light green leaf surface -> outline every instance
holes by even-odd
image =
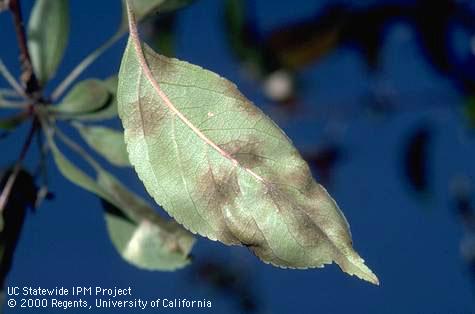
[[[189,4],[195,0],[131,0],[133,5],[135,14],[137,21],[141,21],[146,17],[154,13],[163,13],[170,12],[183,7]],[[122,0],[123,9],[121,26],[120,27],[120,31],[127,30],[128,26],[128,22],[126,10],[126,1]]]
[[[95,79],[89,79],[80,82],[74,86],[70,92],[66,95],[60,104],[56,107],[51,107],[51,110],[65,114],[73,114],[79,116],[94,113],[99,111],[109,104],[111,96],[108,86],[102,81]]]
[[[75,113],[73,117],[75,120],[86,121],[99,121],[113,119],[117,117],[117,100],[116,96],[118,80],[117,76],[113,76],[104,81],[101,81],[103,86],[105,87],[109,95],[107,100],[103,106],[90,113],[79,114]],[[72,115],[65,114],[67,115],[60,115],[59,117],[70,119]]]
[[[45,84],[49,79],[53,77],[62,59],[67,44],[69,32],[69,4],[68,0],[36,0],[29,20],[28,29],[28,45],[35,73],[41,84]]]
[[[378,280],[353,248],[349,227],[345,217],[327,191],[312,178],[309,167],[281,129],[238,91],[235,85],[214,73],[188,63],[158,55],[147,46],[143,45],[144,52],[152,77],[146,75],[146,68],[139,63],[141,52],[135,48],[130,38],[121,63],[118,91],[118,108],[125,132],[125,138],[130,160],[147,190],[162,207],[180,223],[193,232],[230,245],[245,245],[266,263],[286,268],[322,267],[334,261],[347,273],[376,284]],[[153,81],[157,82],[165,95],[159,96]]]
[[[130,165],[122,131],[118,131],[110,128],[98,126],[88,126],[78,123],[74,123],[75,128],[76,128],[87,143],[92,148],[105,158],[109,162],[117,166],[124,167],[130,166]]]
[[[99,176],[98,183],[103,187],[110,191],[114,198],[125,208],[132,209],[125,212],[126,215],[117,215],[117,211],[106,210],[106,223],[112,242],[123,258],[132,264],[144,269],[153,270],[167,270],[171,271],[186,266],[190,261],[189,254],[194,243],[194,239],[191,234],[174,221],[166,221],[156,214],[152,208],[143,200],[130,192],[123,186],[114,179],[109,176]]]
[[[88,121],[97,121],[111,119],[116,118],[118,114],[117,111],[117,100],[116,93],[117,95],[118,76],[113,76],[103,81],[103,82],[109,94],[109,99],[107,103],[104,107],[97,111],[93,113],[82,115],[78,118],[83,121],[87,120]]]
[[[174,221],[166,221],[162,218],[143,200],[129,190],[110,174],[101,169],[97,169],[97,179],[92,178],[68,160],[60,151],[51,139],[50,144],[54,159],[61,173],[70,181],[88,191],[95,194],[112,206],[117,209],[113,212],[107,210],[105,214],[107,228],[113,244],[123,258],[130,263],[140,268],[151,270],[160,270],[164,271],[173,270],[186,266],[190,261],[189,254],[194,243],[193,236]]]

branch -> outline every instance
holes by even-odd
[[[96,172],[100,172],[103,171],[102,167],[100,166],[98,162],[93,159],[84,149],[65,134],[57,127],[55,125],[54,133],[61,141],[73,151],[75,152],[83,158]]]
[[[117,40],[121,38],[124,32],[118,32],[111,37],[98,48],[95,50],[79,63],[68,75],[57,87],[53,92],[51,97],[53,101],[57,100],[83,71],[90,65],[103,53],[114,44]]]
[[[34,72],[33,66],[31,60],[30,54],[28,49],[26,36],[22,17],[20,4],[20,0],[9,0],[9,7],[12,14],[19,47],[20,51],[20,60],[22,72],[21,76],[21,80],[24,85],[26,94],[27,94],[35,98],[39,95],[36,95],[40,88],[38,81]]]
[[[26,97],[26,95],[23,89],[15,79],[8,69],[5,65],[3,61],[0,58],[0,73],[10,85],[16,92],[18,94],[24,97]]]

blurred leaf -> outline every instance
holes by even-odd
[[[135,47],[130,36],[122,62],[119,77],[118,100],[119,115],[123,123],[130,160],[148,191],[163,208],[188,229],[207,237],[231,245],[246,245],[265,262],[278,266],[298,268],[321,267],[335,260],[345,272],[376,284],[379,280],[364,263],[363,259],[353,250],[348,224],[339,208],[323,187],[314,181],[307,165],[282,130],[239,92],[235,85],[213,73],[188,63],[158,55],[145,45],[142,52],[139,44]]]
[[[422,46],[427,58],[435,68],[445,74],[447,74],[453,70],[449,48],[447,40],[449,39],[448,32],[449,26],[453,21],[453,15],[455,7],[455,1],[449,0],[431,1],[422,0],[418,1],[413,13],[415,24],[419,37],[418,43]],[[421,14],[426,15],[429,9],[431,14],[423,18]]]
[[[130,166],[130,164],[124,140],[123,132],[104,127],[96,126],[88,126],[78,123],[74,123],[74,125],[86,142],[96,151],[111,163],[117,166],[124,167]]]
[[[11,131],[17,127],[23,122],[29,118],[29,115],[25,112],[19,112],[21,113],[16,113],[10,116],[0,118],[0,129]]]
[[[465,235],[461,242],[460,249],[462,256],[468,265],[473,277],[475,278],[475,206],[472,180],[465,173],[464,175],[455,177],[451,180],[451,200],[455,208],[456,213],[460,218],[465,230]]]
[[[334,169],[336,164],[342,160],[343,154],[341,147],[334,144],[330,144],[319,149],[312,153],[305,154],[304,159],[309,162],[310,165],[316,169],[318,179],[325,185],[329,185],[331,181],[333,174]]]
[[[7,0],[0,0],[0,13],[1,13],[6,10],[8,10],[8,4]],[[1,305],[4,303],[0,302],[0,306]]]
[[[340,5],[336,5],[329,8],[320,15],[306,20],[299,21],[290,25],[285,25],[273,31],[266,39],[264,45],[275,56],[282,67],[296,70],[320,59],[336,47],[339,42],[341,30],[345,13]]]
[[[20,170],[14,183],[2,215],[4,228],[0,231],[0,289],[3,290],[5,284],[5,280],[11,268],[14,254],[22,229],[26,215],[27,208],[33,208],[36,200],[37,190],[33,177],[26,170]],[[1,174],[0,191],[3,189],[12,172],[12,167]]]
[[[108,203],[106,214],[107,227],[114,245],[124,259],[137,267],[152,270],[172,270],[186,266],[189,262],[189,254],[194,242],[192,235],[173,221],[167,222],[162,218],[144,201],[126,188],[110,174],[102,169],[97,169],[97,180],[93,179],[69,161],[59,150],[52,140],[50,144],[52,153],[59,170],[70,181],[86,190],[95,194]],[[111,210],[111,206],[120,210],[118,215],[116,210]]]
[[[212,288],[213,291],[222,295],[226,295],[236,301],[239,308],[239,313],[260,313],[259,309],[261,308],[260,301],[255,292],[257,286],[256,282],[256,278],[252,277],[250,270],[243,267],[237,267],[228,263],[216,263],[214,260],[209,262],[201,263],[194,263],[193,271],[199,284],[203,283]]]
[[[196,0],[165,0],[161,6],[159,7],[160,13],[173,11],[181,8],[186,6],[190,4]],[[134,0],[136,1],[138,0]],[[145,0],[141,0],[143,1]]]
[[[105,120],[112,119],[117,117],[117,100],[116,96],[118,79],[117,76],[113,76],[102,82],[105,87],[108,91],[109,97],[107,101],[104,105],[94,112],[77,115],[74,116],[74,119],[84,121],[100,121]]]
[[[471,96],[465,101],[464,112],[465,116],[470,128],[475,128],[475,97]]]
[[[154,13],[165,13],[179,9],[189,4],[195,0],[132,0],[132,5],[134,9],[135,15],[138,22],[142,21],[146,17]],[[123,13],[122,14],[122,21],[120,27],[120,31],[124,31],[128,29],[128,20],[126,10],[126,5],[125,0],[122,0]]]
[[[255,20],[251,18],[251,8],[249,8],[249,1],[237,0],[226,0],[225,5],[225,13],[224,18],[226,29],[225,33],[233,51],[236,55],[245,65],[248,70],[252,73],[260,76],[279,69],[267,64],[273,61],[270,55],[266,55],[266,51],[258,35],[257,28]]]
[[[67,44],[69,32],[69,4],[68,0],[36,0],[29,20],[28,31],[28,45],[35,73],[43,86],[49,79],[53,77],[62,58]]]
[[[472,182],[469,176],[464,175],[464,176],[455,177],[451,183],[451,195],[453,204],[455,207],[456,213],[459,215],[467,229],[475,234],[475,207],[473,201],[473,191]],[[473,255],[475,259],[475,251]]]
[[[147,39],[151,46],[158,51],[166,56],[171,57],[175,56],[175,34],[176,14],[172,13],[168,13],[170,14],[160,15],[146,21],[142,26],[143,31],[144,35]]]
[[[109,87],[102,81],[94,79],[89,79],[80,82],[74,86],[72,90],[68,93],[57,107],[51,107],[52,110],[62,113],[72,114],[76,115],[96,113],[104,109],[104,108],[109,102],[111,96],[109,91]]]
[[[165,221],[142,199],[128,191],[110,176],[100,176],[98,182],[102,186],[109,190],[124,207],[129,209],[128,216],[123,214],[113,205],[107,202],[103,202],[107,227],[111,239],[115,247],[124,259],[137,267],[150,270],[166,270],[171,271],[188,265],[190,261],[189,254],[194,243],[194,239],[191,234],[174,221]]]
[[[405,4],[383,3],[381,4],[373,5],[367,8],[360,9],[350,8],[346,8],[346,20],[343,28],[341,32],[341,41],[354,47],[362,54],[368,66],[372,70],[376,70],[379,66],[384,37],[389,23],[394,23],[400,19],[409,15],[409,7]]]
[[[423,125],[415,130],[409,137],[403,151],[404,153],[404,172],[411,187],[418,193],[426,193],[428,191],[429,155],[430,142],[432,138],[432,134],[431,130],[427,125]]]

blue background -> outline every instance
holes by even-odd
[[[473,282],[466,264],[460,253],[460,244],[464,236],[463,226],[451,207],[450,183],[458,176],[475,177],[475,140],[462,121],[460,107],[463,97],[450,81],[435,71],[421,54],[414,31],[402,22],[391,28],[384,42],[381,72],[375,77],[368,74],[364,63],[354,50],[340,48],[301,73],[307,85],[303,113],[284,114],[265,98],[255,82],[243,76],[239,62],[232,55],[222,27],[223,2],[216,0],[199,0],[179,13],[177,29],[177,57],[215,71],[235,82],[245,94],[276,120],[302,152],[311,151],[328,138],[343,145],[351,154],[337,166],[329,189],[350,222],[355,247],[380,279],[382,285],[377,287],[342,273],[336,264],[315,270],[283,270],[263,264],[244,248],[231,247],[199,238],[193,253],[196,263],[211,259],[238,269],[242,280],[249,282],[259,304],[259,313],[475,313]],[[8,278],[8,286],[70,287],[75,286],[132,287],[134,297],[145,299],[164,298],[210,299],[213,303],[212,309],[194,310],[201,313],[233,313],[241,311],[230,296],[216,291],[205,283],[196,281],[191,267],[171,273],[141,271],[124,262],[115,251],[106,234],[101,207],[96,197],[74,186],[61,176],[50,161],[50,182],[57,199],[46,203],[35,213],[28,216],[15,257],[14,266]],[[115,31],[121,17],[119,0],[73,0],[71,4],[71,32],[69,45],[62,65],[51,85],[55,85],[85,56]],[[401,169],[401,148],[407,135],[423,122],[428,121],[437,129],[430,153],[432,197],[422,201],[409,190]],[[311,15],[329,1],[274,1],[257,0],[256,5],[259,28],[264,32],[286,23]],[[363,114],[351,114],[375,84],[383,84],[397,91],[397,101],[404,110],[386,119],[373,119]],[[118,71],[121,56],[125,43],[123,39],[98,60],[81,78],[105,78]],[[1,56],[17,75],[17,47],[9,14],[0,14]],[[19,136],[6,138],[0,143],[2,164],[14,161],[19,151]],[[117,172],[126,183],[138,191],[144,192],[132,171]],[[24,15],[27,16],[33,1],[24,1]],[[190,309],[166,310],[162,312],[191,313]],[[27,160],[32,164],[37,156],[33,149]],[[100,313],[112,313],[114,310],[95,310]],[[27,128],[23,127],[17,132],[25,133]],[[7,309],[6,313],[21,312]],[[358,1],[361,6],[370,2]],[[117,310],[126,313],[135,311]]]

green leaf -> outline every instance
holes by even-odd
[[[111,96],[109,91],[110,87],[102,81],[95,79],[89,79],[80,82],[74,86],[70,92],[66,95],[60,104],[56,107],[51,107],[51,110],[64,114],[72,114],[75,116],[79,116],[98,112],[105,108],[109,103]]]
[[[105,215],[108,231],[113,244],[124,259],[130,263],[138,267],[150,270],[175,270],[183,267],[190,263],[189,254],[194,243],[192,235],[175,222],[171,221],[167,222],[157,215],[154,211],[147,203],[137,196],[129,192],[115,180],[109,176],[100,176],[98,182],[102,186],[111,191],[120,204],[127,204],[127,208],[131,208],[135,211],[129,211],[124,215],[112,204],[105,203],[105,207],[106,211]]]
[[[29,118],[28,114],[25,112],[19,112],[21,113],[17,113],[10,116],[0,118],[0,129],[10,131],[14,129],[20,125],[22,123]]]
[[[147,190],[166,211],[190,231],[230,245],[245,245],[265,262],[282,267],[298,268],[321,267],[334,261],[347,273],[376,284],[378,280],[353,248],[349,227],[345,217],[327,191],[312,178],[309,167],[281,129],[238,91],[235,85],[216,74],[185,62],[160,56],[145,45],[133,41],[137,34],[133,31],[124,54],[119,75],[118,110],[125,132],[125,140],[131,162]]]
[[[467,98],[464,104],[463,111],[465,115],[466,121],[468,122],[468,126],[472,128],[475,128],[475,98],[472,96]]]
[[[125,260],[139,268],[168,271],[184,267],[190,262],[189,254],[194,243],[192,235],[173,221],[166,221],[162,218],[143,200],[138,196],[131,192],[110,174],[96,166],[97,178],[93,179],[69,161],[60,151],[50,138],[50,147],[59,170],[68,180],[88,191],[95,194],[117,210],[111,212],[110,210],[105,212],[107,227],[113,244]]]
[[[112,76],[103,82],[106,88],[109,93],[109,99],[106,106],[105,106],[96,112],[80,116],[79,119],[84,120],[91,121],[95,121],[111,119],[116,118],[118,114],[117,111],[117,100],[116,93],[117,95],[118,76]]]
[[[105,104],[101,107],[95,111],[89,113],[81,114],[75,114],[74,117],[75,120],[86,121],[100,121],[104,120],[113,119],[117,117],[117,102],[116,95],[118,80],[117,76],[113,76],[102,82],[104,86],[107,90],[109,97]],[[71,118],[71,116],[66,115],[62,117]]]
[[[48,80],[54,76],[58,66],[62,59],[67,43],[69,31],[69,4],[68,0],[36,0],[29,20],[28,31],[28,45],[35,73],[43,86]]]
[[[74,125],[84,139],[88,144],[90,146],[112,164],[122,167],[128,167],[130,164],[124,140],[123,132],[104,127],[96,126],[88,126],[78,123],[74,123]]]
[[[189,4],[195,0],[131,0],[134,10],[137,21],[141,21],[142,20],[153,13],[165,13],[173,11],[181,8]],[[126,11],[126,0],[122,0],[123,9],[122,20],[120,27],[120,31],[125,31],[128,27],[128,20]]]

